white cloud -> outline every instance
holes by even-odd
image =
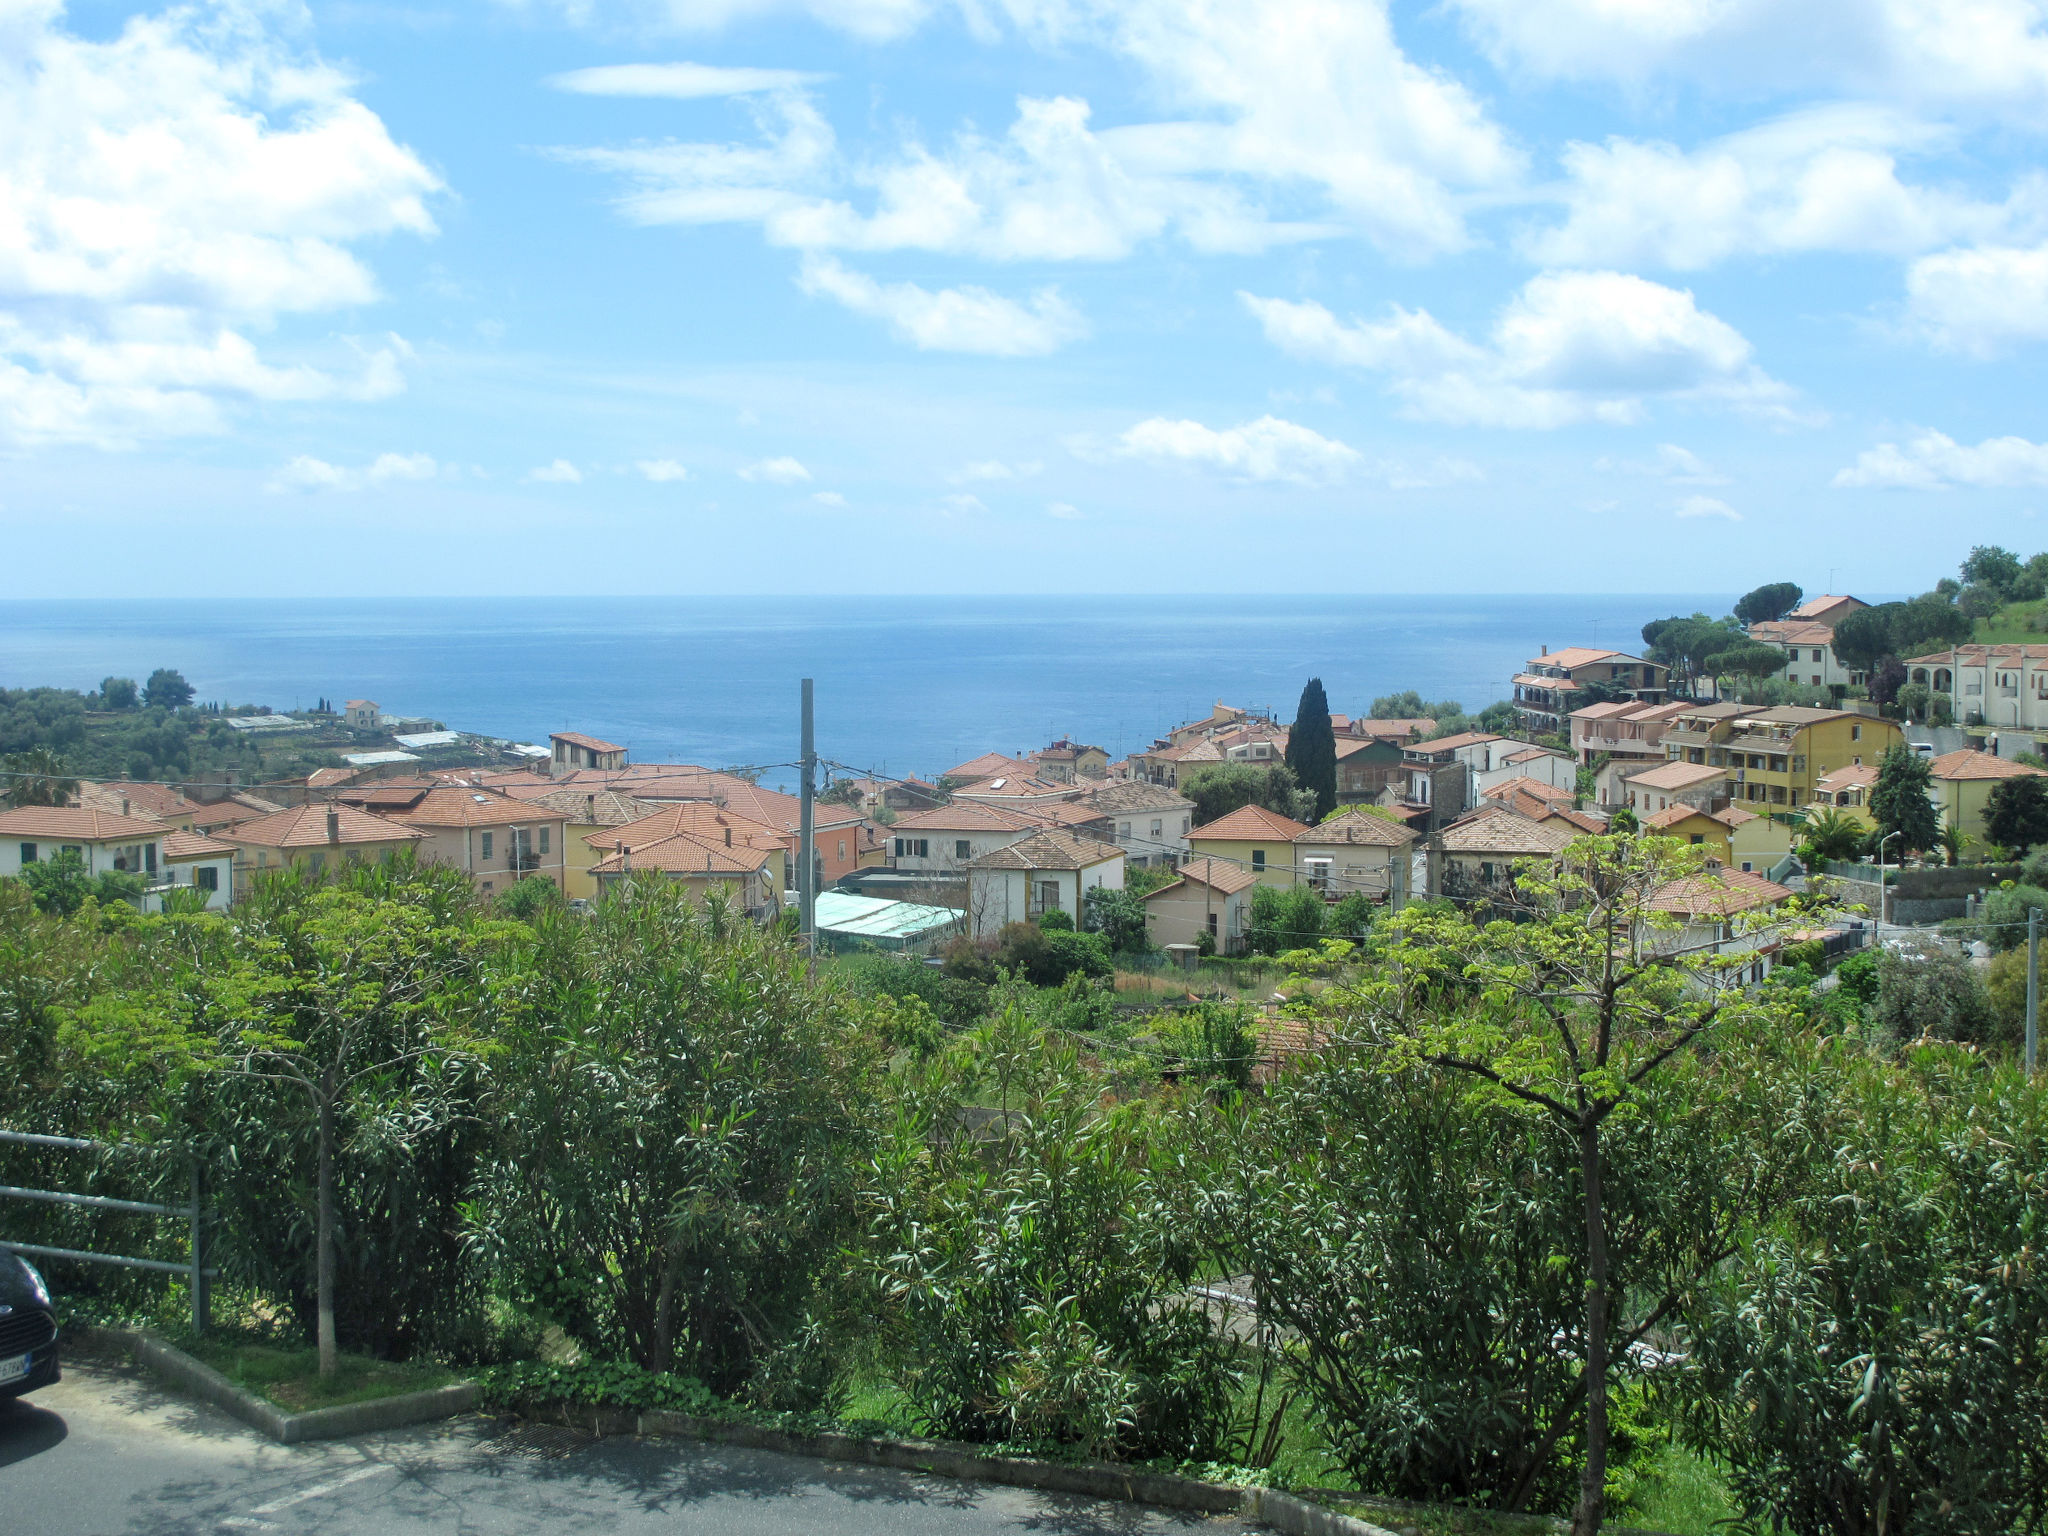
[[[1790,390],[1754,366],[1748,341],[1717,317],[1698,308],[1692,294],[1617,272],[1558,272],[1533,277],[1499,314],[1487,343],[1474,343],[1447,330],[1426,311],[1394,307],[1387,320],[1345,323],[1320,304],[1239,295],[1260,321],[1269,340],[1295,357],[1386,374],[1410,416],[1465,425],[1548,429],[1585,421],[1625,424],[1642,419],[1651,398],[1728,407],[1788,420]]]
[[[2002,205],[1899,180],[1898,154],[1926,154],[1951,147],[1953,135],[1888,110],[1864,106],[1833,106],[1805,111],[1716,140],[1688,153],[1670,144],[1611,138],[1601,145],[1575,142],[1564,149],[1566,222],[1526,233],[1520,243],[1533,260],[1552,266],[1647,265],[1696,270],[1736,256],[1829,251],[1910,255],[1955,242],[1990,238],[2016,223],[2038,222],[2043,198],[2039,177],[2030,178]]]
[[[271,491],[355,491],[378,488],[396,481],[421,481],[434,479],[442,472],[434,457],[424,453],[403,454],[386,451],[361,468],[344,467],[307,455],[296,456],[278,471],[265,488]]]
[[[1724,501],[1706,495],[1696,495],[1685,498],[1677,505],[1674,515],[1681,519],[1718,518],[1730,521],[1742,521],[1742,514]]]
[[[1083,515],[1073,504],[1057,501],[1053,501],[1046,504],[1046,511],[1049,516],[1061,520],[1080,520]]]
[[[587,68],[551,75],[545,83],[559,90],[585,95],[682,99],[714,98],[795,89],[828,78],[817,74],[787,69],[714,66],[688,62],[642,63]]]
[[[635,467],[646,480],[657,483],[668,483],[685,481],[690,477],[685,466],[673,459],[638,460]]]
[[[984,502],[977,496],[966,493],[957,493],[941,498],[941,505],[949,513],[985,513],[989,510]]]
[[[24,442],[76,441],[118,447],[149,437],[222,429],[227,404],[239,399],[375,398],[402,387],[402,346],[365,350],[343,372],[264,363],[243,331],[268,326],[279,316],[364,304],[377,298],[377,283],[350,245],[392,232],[433,233],[424,200],[440,183],[352,94],[352,81],[317,59],[290,52],[269,33],[262,10],[179,8],[133,19],[105,42],[64,31],[59,6],[30,0],[0,18],[0,311],[0,436]]]
[[[1292,422],[1268,415],[1232,428],[1216,430],[1195,421],[1154,418],[1136,424],[1121,435],[1113,451],[1116,456],[1207,469],[1238,480],[1323,485],[1340,481],[1363,462],[1361,454],[1347,445]]]
[[[835,491],[821,491],[812,494],[811,499],[815,503],[836,509],[846,507],[848,501],[843,494]]]
[[[947,477],[951,483],[959,484],[1007,481],[1035,476],[1041,472],[1043,465],[1035,461],[1020,462],[1015,465],[992,459],[969,462]]]
[[[1941,252],[1921,258],[1907,270],[1906,324],[1939,348],[1980,357],[1994,356],[2013,344],[2048,340],[2048,247],[1987,246]]]
[[[1979,488],[2048,487],[2048,445],[2013,436],[1988,439],[1974,446],[1962,445],[1941,432],[1927,431],[1902,446],[1888,441],[1860,454],[1854,464],[1839,471],[1830,483],[1839,488],[1938,489],[1959,486]]]
[[[1053,6],[1006,5],[1023,30],[1067,49],[1085,42],[1134,62],[1182,116],[1097,130],[1089,102],[1074,96],[1020,97],[1013,122],[1000,138],[967,127],[936,148],[913,133],[892,149],[848,158],[813,102],[797,91],[773,92],[760,106],[761,140],[751,145],[688,143],[564,152],[627,180],[626,213],[646,223],[759,222],[771,243],[811,250],[932,250],[1003,260],[1112,260],[1170,232],[1200,251],[1256,252],[1287,241],[1351,232],[1406,260],[1466,246],[1465,196],[1508,187],[1522,171],[1521,155],[1460,82],[1410,61],[1395,41],[1384,0],[1216,0],[1192,7],[1177,0],[1065,0]]]
[[[524,478],[530,482],[540,483],[577,484],[582,482],[583,474],[572,462],[558,457],[550,463],[530,470]]]
[[[1084,317],[1052,288],[1039,289],[1026,305],[973,286],[932,291],[909,282],[884,285],[825,256],[807,256],[798,281],[804,292],[830,298],[860,314],[884,320],[898,338],[923,349],[1010,357],[1045,355],[1089,333]]]
[[[710,33],[749,20],[793,15],[804,16],[867,41],[880,42],[900,38],[916,28],[939,7],[931,0],[623,0],[609,5],[596,0],[500,0],[507,8],[516,12],[541,12],[575,24],[601,29],[666,30],[684,33]]]
[[[1829,93],[1869,93],[1897,100],[2039,115],[2048,102],[2048,23],[2036,0],[1656,0],[1451,0],[1452,8],[1495,60],[1547,77],[1638,81],[1660,74],[1679,74],[1757,94],[1780,88]]]
[[[810,471],[799,461],[788,455],[761,460],[741,467],[737,472],[746,481],[781,485],[793,485],[810,481],[812,477]]]
[[[1674,484],[1721,485],[1728,483],[1728,477],[1715,470],[1691,451],[1677,444],[1659,444],[1649,459],[1640,460],[1601,458],[1593,465],[1597,471],[1636,474],[1656,477]]]

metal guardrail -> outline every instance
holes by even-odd
[[[54,1258],[187,1276],[191,1287],[193,1330],[204,1333],[210,1319],[210,1282],[219,1272],[205,1264],[203,1180],[196,1160],[191,1173],[191,1203],[182,1207],[63,1191],[0,1185],[0,1199],[17,1199],[131,1213],[183,1218],[190,1223],[190,1258],[184,1263],[0,1240],[0,1249],[39,1258]],[[0,1142],[78,1150],[110,1149],[120,1144],[0,1129]]]

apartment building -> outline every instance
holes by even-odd
[[[2048,732],[2048,644],[1964,645],[1906,660],[1910,680],[1949,697],[1956,722],[1993,728]]]
[[[1572,646],[1553,653],[1546,646],[1542,654],[1525,662],[1525,670],[1513,678],[1513,700],[1521,726],[1533,734],[1563,734],[1572,712],[1588,703],[1606,699],[1651,704],[1664,702],[1670,668],[1623,651]]]
[[[1726,704],[1701,706],[1677,718],[1664,734],[1670,760],[1721,769],[1725,778],[1720,799],[1759,812],[1791,811],[1821,799],[1820,784],[1837,770],[1854,765],[1875,764],[1904,737],[1897,723],[1848,711],[1796,706],[1760,708]]]

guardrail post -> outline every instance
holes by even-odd
[[[190,1279],[193,1329],[196,1334],[204,1334],[210,1322],[210,1287],[205,1263],[204,1240],[203,1177],[200,1163],[195,1155],[191,1170],[190,1249]]]

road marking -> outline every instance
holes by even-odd
[[[374,1464],[362,1467],[326,1482],[321,1483],[255,1508],[252,1513],[259,1516],[273,1514],[302,1503],[331,1494],[346,1486],[395,1469],[390,1464]]]

